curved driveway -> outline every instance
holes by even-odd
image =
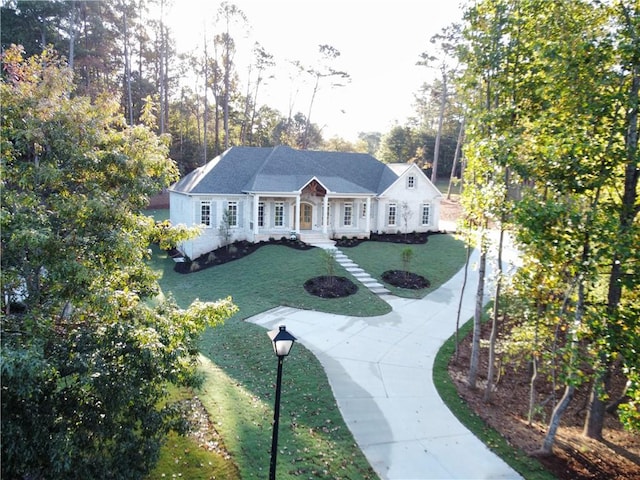
[[[381,297],[393,307],[392,313],[376,317],[353,317],[280,307],[253,317],[248,320],[272,330],[283,323],[319,359],[325,370],[340,410],[355,439],[376,472],[383,480],[439,479],[521,479],[519,475],[491,451],[459,422],[441,400],[432,382],[432,369],[435,356],[441,346],[454,332],[463,274],[462,269],[445,284],[422,299],[406,299],[388,295]],[[462,304],[461,323],[473,316],[477,276],[470,267],[469,278]],[[476,251],[472,256],[471,264],[478,260]]]

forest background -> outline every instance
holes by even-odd
[[[423,53],[419,49],[407,69],[423,68],[425,81],[415,92],[396,92],[404,98],[413,97],[413,113],[404,119],[389,119],[389,131],[361,131],[356,135],[336,135],[326,138],[327,124],[319,125],[312,121],[317,111],[328,105],[340,116],[342,92],[351,81],[351,74],[344,62],[338,45],[318,44],[311,58],[278,58],[264,47],[253,31],[252,22],[238,6],[230,2],[209,5],[205,10],[198,1],[179,5],[163,0],[143,0],[132,2],[57,1],[27,2],[5,0],[3,4],[1,38],[3,49],[13,43],[23,45],[26,56],[39,53],[48,45],[67,58],[74,71],[79,94],[93,97],[106,92],[120,98],[128,124],[138,123],[146,104],[155,112],[158,134],[171,133],[171,158],[177,162],[183,175],[234,145],[260,146],[287,145],[296,148],[367,152],[386,162],[402,162],[410,160],[429,170],[435,155],[440,161],[442,177],[449,175],[460,128],[460,113],[452,101],[450,79],[454,63],[439,33],[431,44],[425,25]],[[374,111],[387,102],[404,83],[390,79],[385,89],[371,98],[368,109]],[[190,29],[176,27],[176,11],[192,25],[189,46],[175,37]],[[284,16],[286,5],[275,1],[271,16]],[[388,72],[380,63],[377,74],[399,78],[403,74]],[[361,63],[379,62],[372,50],[369,58],[360,58]],[[288,97],[286,112],[278,110],[284,96]],[[354,33],[366,25],[367,13],[363,11],[364,25],[353,25]],[[268,95],[273,86],[281,93],[277,99]],[[393,39],[387,38],[388,48],[393,48]],[[378,36],[386,38],[388,32],[380,31]],[[194,31],[203,36],[194,40]],[[290,21],[309,22],[309,18]],[[441,108],[445,101],[449,108]]]

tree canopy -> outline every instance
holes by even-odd
[[[589,386],[592,390],[584,434],[597,439],[601,436],[605,408],[610,402],[630,428],[638,428],[640,389],[638,382],[640,326],[638,313],[640,222],[638,135],[638,94],[640,86],[640,5],[620,1],[600,2],[587,0],[558,2],[485,0],[466,10],[465,41],[460,48],[466,71],[462,83],[469,111],[467,136],[464,202],[468,219],[503,223],[516,237],[524,263],[515,279],[510,302],[520,307],[508,315],[517,318],[514,337],[529,331],[529,358],[566,387],[564,398],[568,403],[577,385]],[[608,381],[613,368],[623,372],[629,380],[626,401],[615,404]],[[543,449],[549,450],[562,407],[556,411]]]
[[[17,46],[3,52],[0,97],[3,107],[1,146],[1,273],[2,283],[1,358],[2,476],[8,478],[141,478],[155,462],[163,438],[171,428],[180,428],[183,419],[175,405],[163,401],[169,384],[189,384],[197,381],[194,364],[199,336],[206,326],[219,324],[236,310],[229,298],[213,303],[195,302],[188,310],[181,310],[171,301],[152,300],[158,291],[156,279],[147,265],[150,241],[175,241],[194,232],[161,228],[141,212],[150,196],[177,179],[177,167],[168,157],[168,141],[143,125],[128,126],[119,111],[119,105],[106,95],[92,99],[74,94],[72,72],[62,60],[49,50],[25,60]]]

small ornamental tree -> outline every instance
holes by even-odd
[[[72,73],[61,59],[49,50],[26,60],[15,45],[3,52],[0,91],[3,115],[0,138],[2,187],[0,213],[2,301],[0,364],[1,377],[2,478],[75,479],[142,479],[155,463],[166,432],[184,424],[178,408],[165,400],[168,385],[194,384],[198,336],[207,327],[221,323],[236,311],[229,298],[215,303],[196,302],[185,311],[172,302],[149,302],[158,292],[156,277],[147,265],[150,241],[170,246],[194,233],[156,224],[141,212],[150,196],[175,181],[178,169],[168,157],[168,138],[155,135],[146,125],[127,126],[115,101],[102,96],[93,101],[73,94]]]
[[[325,268],[328,281],[330,285],[335,282],[336,260],[336,251],[333,249],[322,249],[321,253]]]
[[[230,212],[227,208],[223,213],[223,217],[219,224],[218,229],[219,236],[222,244],[228,251],[232,236],[230,217]]]
[[[407,276],[409,272],[409,268],[414,254],[413,249],[409,247],[407,247],[402,250],[401,255],[402,260],[403,270],[404,271],[406,276]]]
[[[400,214],[404,228],[404,237],[406,243],[408,232],[408,226],[409,222],[413,215],[413,213],[408,202],[405,201],[400,204]]]

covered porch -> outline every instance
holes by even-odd
[[[251,230],[255,241],[265,240],[273,236],[294,235],[307,243],[313,243],[323,239],[327,240],[345,235],[349,236],[368,237],[371,230],[371,216],[372,200],[371,195],[355,194],[348,195],[332,193],[315,178],[305,185],[300,191],[291,193],[279,192],[252,192],[252,207]]]

